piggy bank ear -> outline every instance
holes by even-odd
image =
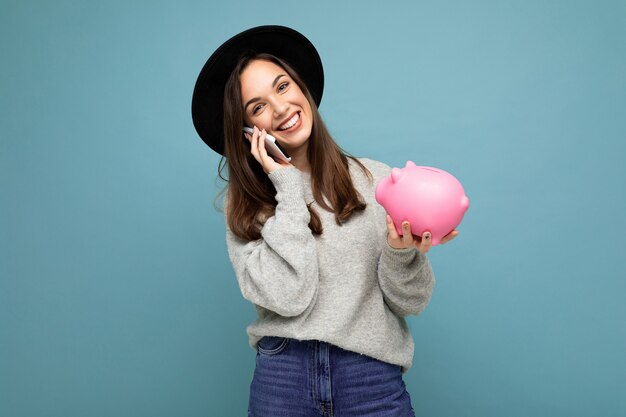
[[[405,168],[417,167],[415,166],[417,165],[413,162],[409,160],[406,163]]]
[[[393,168],[391,171],[391,179],[394,184],[401,179],[404,174],[402,170],[398,168]]]

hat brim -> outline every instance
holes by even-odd
[[[287,62],[295,70],[305,83],[318,107],[321,101],[324,83],[324,77],[322,64],[319,54],[311,42],[299,32],[284,26],[269,25],[251,28],[236,35],[221,45],[209,58],[202,69],[195,84],[192,100],[192,116],[195,129],[203,141],[212,149],[220,154],[224,154],[223,104],[225,84],[243,52],[250,50],[260,53],[269,53]]]

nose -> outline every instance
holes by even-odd
[[[288,103],[282,100],[278,99],[276,99],[274,105],[273,104],[274,111],[274,115],[277,117],[283,115],[288,111],[289,107]]]

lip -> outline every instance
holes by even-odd
[[[299,111],[295,111],[292,113],[282,121],[281,122],[277,124],[277,126],[275,130],[277,132],[290,132],[295,130],[299,127],[300,127],[302,120],[302,113]],[[299,114],[299,116],[298,120],[295,125],[285,130],[280,130],[279,127],[294,117],[295,114]]]

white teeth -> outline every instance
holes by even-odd
[[[299,118],[299,113],[296,113],[291,119],[284,124],[280,126],[279,125],[279,130],[285,130],[295,125]]]

